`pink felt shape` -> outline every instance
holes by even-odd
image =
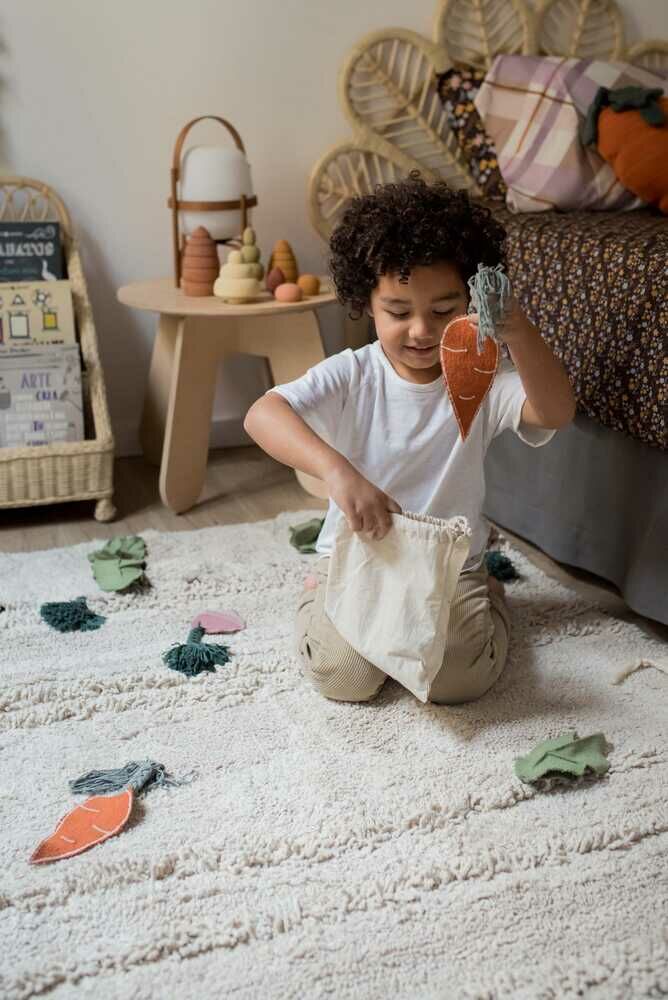
[[[213,634],[230,633],[245,629],[246,624],[236,612],[232,611],[203,611],[193,619],[191,628],[199,626],[205,629],[206,634]]]

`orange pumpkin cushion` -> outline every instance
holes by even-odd
[[[610,165],[619,181],[627,188],[648,203],[657,205],[663,213],[668,214],[668,171],[666,167],[668,160],[668,98],[663,97],[658,101],[665,117],[664,125],[652,126],[645,121],[638,110],[615,111],[609,107],[602,109],[598,119],[598,151]]]

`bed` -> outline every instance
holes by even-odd
[[[567,368],[578,399],[578,418],[545,448],[531,454],[509,433],[498,438],[488,454],[486,514],[495,522],[525,538],[556,559],[601,576],[617,586],[632,610],[668,624],[668,439],[666,430],[668,371],[668,220],[654,211],[510,213],[501,202],[488,203],[508,231],[508,270],[521,303]],[[454,63],[488,69],[497,53],[546,54],[625,61],[665,76],[668,72],[668,42],[626,42],[621,15],[613,0],[544,0],[537,12],[522,0],[443,0],[436,11],[432,41],[404,29],[384,29],[364,38],[353,50],[340,73],[339,96],[353,135],[324,154],[312,171],[309,192],[310,220],[326,239],[352,196],[418,169],[428,180],[440,178],[483,199],[448,124],[437,90],[436,78]],[[347,346],[358,347],[362,341],[351,338]]]

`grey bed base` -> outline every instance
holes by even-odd
[[[511,432],[505,432],[492,443],[486,459],[487,487],[485,513],[490,519],[532,543],[556,560],[588,571],[616,584],[630,609],[668,625],[668,454],[579,415],[572,425],[558,432],[549,444],[537,450],[526,446]]]

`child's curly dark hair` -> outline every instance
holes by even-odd
[[[499,263],[505,264],[505,230],[484,206],[473,203],[465,192],[452,189],[444,182],[427,184],[418,171],[414,171],[400,182],[376,186],[374,193],[353,199],[331,237],[329,266],[339,301],[350,306],[352,316],[360,316],[369,305],[371,294],[382,274],[397,274],[404,282],[414,267],[447,261],[457,264],[464,282],[476,272],[478,263],[493,266]]]

